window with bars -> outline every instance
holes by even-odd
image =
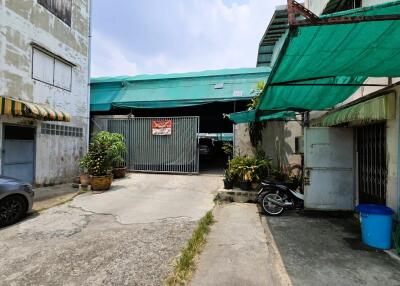
[[[41,128],[41,134],[50,135],[66,136],[75,137],[83,137],[83,128],[63,125],[54,124],[46,123],[42,123]]]

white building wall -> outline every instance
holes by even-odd
[[[323,11],[327,4],[328,4],[329,0],[305,0],[303,5],[315,14],[318,15],[322,14]],[[392,0],[362,0],[361,5],[363,7],[371,6],[385,3],[392,2]]]
[[[399,99],[400,87],[396,87],[397,95],[397,100],[396,119],[388,120],[386,124],[387,128],[386,133],[386,141],[387,177],[387,197],[386,204],[398,213],[399,211],[400,188],[398,180],[398,161],[399,133],[400,119],[399,115],[400,111]],[[366,87],[361,87],[350,97],[345,101],[337,106],[338,107],[353,101],[357,99],[382,89],[384,87],[372,87],[364,86]],[[324,8],[329,1],[327,0],[306,0],[304,3],[305,6],[317,15],[321,14]],[[399,82],[399,78],[390,79],[386,77],[381,78],[368,78],[365,84],[377,84],[388,85],[391,83]],[[389,0],[362,0],[362,7],[364,7],[392,2]],[[311,119],[321,117],[325,112],[314,111],[310,115]]]
[[[278,164],[282,166],[287,166],[297,164],[301,164],[301,157],[299,154],[295,154],[295,138],[302,135],[302,127],[299,122],[293,121],[286,122],[282,121],[268,121],[263,131],[263,138],[262,143],[263,149],[268,157],[271,158],[274,166],[278,166]]]
[[[305,0],[304,5],[307,8],[312,12],[317,15],[323,14],[322,13],[326,5],[329,1],[330,0]]]
[[[389,0],[362,0],[362,6],[364,7],[371,6],[375,5],[382,4],[390,2],[392,2],[392,0],[388,1]]]
[[[76,137],[41,134],[40,127],[41,121],[13,118],[6,116],[0,116],[1,127],[4,123],[30,124],[37,127],[36,138],[36,169],[35,180],[37,184],[50,184],[68,181],[77,173],[77,163],[87,147],[89,103],[88,80],[89,64],[88,60],[89,52],[89,0],[72,0],[72,23],[70,27],[34,0],[0,0],[0,94],[4,96],[50,106],[57,110],[68,112],[71,116],[71,122],[54,123],[83,128],[83,137]],[[32,74],[32,42],[76,65],[72,68],[72,88],[70,92],[33,79]]]

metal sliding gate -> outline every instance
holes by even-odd
[[[199,131],[199,117],[164,117],[160,118],[150,117],[135,117],[124,119],[108,119],[107,128],[109,132],[119,133],[124,136],[128,150],[125,159],[128,169],[132,171],[154,172],[167,173],[198,173],[199,169],[198,140],[197,135]]]
[[[359,202],[362,203],[371,203],[386,204],[386,180],[387,176],[386,157],[386,123],[379,123],[381,124],[376,124],[359,127],[357,129],[358,168]]]

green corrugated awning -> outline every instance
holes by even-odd
[[[289,29],[286,34],[285,42],[278,56],[261,97],[257,110],[319,110],[329,108],[345,100],[358,89],[357,85],[361,84],[369,77],[400,77],[400,20],[395,20],[366,21],[342,24],[308,25]],[[344,16],[367,16],[400,15],[400,0],[389,3],[321,16],[321,18]]]
[[[91,80],[91,111],[108,111],[113,108],[173,108],[198,105],[215,102],[228,102],[244,100],[249,100],[254,96],[254,92],[258,82],[262,81],[266,81],[270,71],[269,67],[232,69],[176,74],[154,75],[142,75],[131,77],[110,77],[96,78]]]
[[[254,110],[247,110],[249,111],[238,112],[227,115],[227,116],[230,120],[236,124],[253,122],[258,121],[279,120],[284,120],[293,119],[296,117],[295,112],[286,111],[273,113],[272,114],[264,115],[257,117],[256,116],[256,111]]]
[[[238,124],[243,123],[254,122],[256,119],[256,110],[249,110],[247,111],[237,112],[235,113],[227,114],[227,116],[233,123]]]
[[[356,104],[345,108],[330,112],[327,114],[313,121],[311,125],[315,127],[328,127],[342,124],[347,123],[358,123],[362,124],[371,122],[391,119],[395,119],[396,99],[395,94],[390,94],[388,95],[382,96],[375,98],[362,102]]]

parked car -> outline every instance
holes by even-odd
[[[0,176],[0,227],[8,226],[18,221],[26,215],[32,209],[34,193],[31,184],[23,182],[19,180],[10,177]]]
[[[212,139],[206,138],[200,138],[199,143],[199,154],[202,156],[209,156],[212,154],[213,150],[213,144]]]

